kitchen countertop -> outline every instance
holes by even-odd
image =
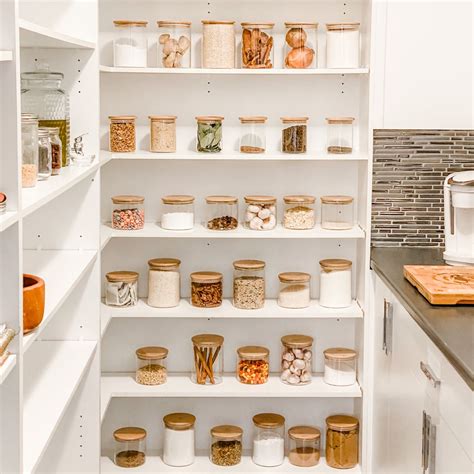
[[[465,305],[449,306],[433,306],[403,277],[403,266],[408,264],[419,265],[427,265],[444,264],[442,256],[442,250],[426,248],[373,248],[371,254],[371,267],[376,273],[390,288],[413,318],[433,342],[446,357],[472,390],[474,390],[474,306]]]

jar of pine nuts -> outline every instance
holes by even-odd
[[[136,137],[135,124],[136,116],[127,116],[124,115],[120,116],[109,116],[110,123],[109,144],[109,150],[112,152],[134,152],[136,149]]]
[[[176,116],[149,116],[150,122],[150,151],[160,153],[171,153],[176,151]]]
[[[235,68],[235,44],[234,21],[224,21],[202,20],[203,29],[202,50],[202,68]]]
[[[168,348],[151,346],[149,347],[143,347],[136,350],[137,366],[135,379],[138,384],[147,385],[160,385],[165,383],[167,379],[166,359],[168,354]]]

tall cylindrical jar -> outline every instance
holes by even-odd
[[[50,138],[48,129],[40,127],[38,131],[38,180],[46,180],[51,176],[52,172],[52,152]]]
[[[243,117],[239,117],[241,124],[240,147],[240,153],[251,153],[253,154],[264,153],[266,149],[266,139],[265,124],[267,120],[267,116],[247,116]]]
[[[282,347],[281,358],[281,373],[280,377],[283,382],[292,385],[302,385],[310,383],[312,378],[312,353],[313,337],[304,335],[286,335],[281,338]]]
[[[326,68],[360,68],[360,23],[326,23],[327,30],[326,41]]]
[[[306,230],[314,228],[315,224],[315,205],[316,197],[309,195],[289,195],[283,197],[284,205],[284,211],[283,226],[288,229],[297,230]]]
[[[195,425],[196,419],[194,415],[187,413],[171,413],[163,417],[164,429],[163,454],[163,462],[169,466],[178,467],[183,467],[193,464],[195,457]]]
[[[124,468],[131,468],[138,467],[144,464],[146,459],[146,439],[147,433],[145,429],[137,427],[124,427],[116,430],[113,435],[115,443],[114,448],[114,461],[117,466]]]
[[[289,450],[288,457],[290,464],[300,467],[311,467],[317,465],[320,459],[320,442],[321,434],[318,428],[310,426],[294,426],[288,430],[289,442]]]
[[[196,147],[198,152],[213,153],[217,153],[221,151],[223,147],[222,140],[223,133],[222,132],[222,122],[225,118],[221,116],[196,116],[197,124],[197,128]]]
[[[265,262],[260,260],[239,260],[233,262],[234,269],[233,288],[233,305],[238,308],[243,309],[259,309],[263,307],[265,303],[265,277],[264,272],[265,266]]]
[[[352,274],[351,276],[352,263],[350,260],[340,259],[326,259],[319,262],[321,270],[320,277],[320,297],[319,302],[321,306],[332,308],[342,308],[351,306],[352,302]]]
[[[265,467],[273,467],[281,465],[284,461],[285,447],[285,418],[281,415],[273,413],[260,413],[253,417],[254,428],[253,447],[252,459],[255,464]]]
[[[214,385],[222,382],[223,372],[223,347],[224,339],[222,336],[214,334],[200,334],[192,337],[194,360],[192,376],[192,381],[198,384],[204,385],[209,384]]]
[[[238,464],[241,462],[242,452],[242,443],[243,431],[240,427],[232,425],[221,425],[211,428],[211,434],[210,459],[213,464],[220,466],[233,466]]]
[[[358,464],[359,441],[359,422],[356,417],[345,415],[335,415],[327,417],[326,421],[327,428],[326,435],[326,462],[328,466],[338,469],[349,469],[354,467]]]
[[[329,385],[340,386],[349,386],[356,383],[357,375],[357,352],[354,350],[346,348],[337,347],[324,350],[325,367],[324,365],[324,382]]]
[[[161,228],[168,230],[191,230],[194,226],[194,196],[188,195],[170,195],[162,197],[163,209],[161,217]]]
[[[181,260],[173,258],[156,258],[148,261],[149,268],[148,289],[148,298],[147,302],[149,306],[160,308],[166,308],[178,306],[180,299],[180,277],[179,268]]]
[[[317,67],[317,57],[318,53],[317,42],[317,33],[318,23],[305,23],[285,22],[286,33],[285,38],[284,61],[285,68],[296,69],[304,69]]]
[[[150,122],[150,151],[160,153],[171,153],[176,151],[176,116],[149,116]]]
[[[167,379],[167,374],[166,359],[168,355],[168,349],[157,346],[148,346],[146,347],[142,347],[136,350],[137,366],[135,379],[138,384],[145,385],[160,385],[166,383]]]
[[[273,31],[274,23],[260,23],[242,22],[242,68],[259,69],[273,68],[274,60],[274,46]]]
[[[304,272],[281,272],[278,276],[280,282],[278,298],[277,302],[279,306],[292,309],[305,308],[310,305],[310,283],[311,275]]]
[[[36,115],[23,113],[21,114],[22,166],[22,187],[27,188],[36,186],[38,177],[38,119]]]
[[[235,44],[234,21],[223,21],[203,20],[202,59],[202,68],[235,68]]]
[[[282,130],[282,147],[281,149],[283,153],[295,154],[304,153],[307,151],[307,127],[308,117],[282,117],[281,120],[283,125]]]
[[[62,164],[62,143],[59,136],[59,128],[55,127],[50,127],[52,128],[48,128],[50,142],[51,146],[52,164],[52,175],[59,175],[61,170]]]
[[[191,21],[161,21],[156,22],[159,30],[158,45],[158,59],[157,63],[159,67],[170,68],[191,68]]]
[[[145,34],[145,28],[149,25],[147,21],[116,20],[113,22],[115,27],[114,50],[114,67],[147,67],[147,59],[148,47],[147,38]]]
[[[136,149],[136,137],[135,124],[136,116],[118,115],[116,116],[109,116],[110,123],[109,128],[109,150],[112,152],[134,152]]]
[[[331,154],[350,154],[353,150],[353,123],[355,119],[352,117],[334,117],[330,118],[326,118],[327,124],[327,152]]]

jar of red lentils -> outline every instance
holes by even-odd
[[[112,215],[112,228],[119,230],[136,230],[143,229],[145,220],[144,211],[144,197],[135,195],[120,195],[112,197],[113,206]]]

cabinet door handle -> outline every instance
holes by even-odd
[[[383,327],[383,340],[382,349],[388,356],[392,351],[392,339],[393,317],[393,305],[388,300],[384,299],[384,304]]]
[[[422,361],[420,361],[420,368],[423,373],[434,387],[437,388],[441,383],[441,382],[436,376],[428,364],[426,364]]]
[[[422,426],[422,462],[421,462],[423,474],[425,474],[428,468],[429,462],[429,434],[430,418],[425,411],[423,411]]]

